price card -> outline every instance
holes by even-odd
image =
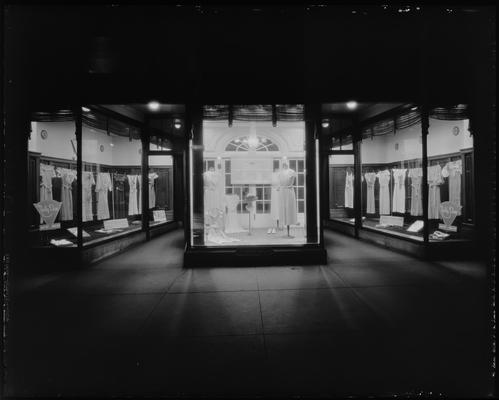
[[[153,218],[155,222],[162,222],[167,221],[166,214],[165,210],[153,210]]]
[[[381,216],[380,217],[380,223],[381,225],[394,226],[398,226],[403,227],[404,223],[404,219],[403,217],[395,216],[383,215]]]
[[[104,229],[107,230],[111,229],[128,228],[129,226],[128,220],[125,218],[121,219],[117,219],[105,220],[104,223]]]

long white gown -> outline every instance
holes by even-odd
[[[271,217],[274,224],[279,220],[280,208],[280,203],[279,196],[280,192],[279,187],[280,186],[279,181],[279,172],[275,172],[272,174],[271,187]]]
[[[297,223],[297,207],[296,196],[293,184],[296,178],[296,174],[294,170],[288,168],[279,172],[280,199],[279,220],[282,226],[293,225]]]
[[[394,181],[392,203],[392,212],[405,213],[406,193],[405,187],[406,173],[407,169],[393,169],[393,177]]]

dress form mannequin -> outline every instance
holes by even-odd
[[[297,209],[295,192],[293,187],[296,177],[296,172],[288,167],[287,163],[283,163],[282,168],[279,174],[279,187],[280,195],[279,200],[281,207],[280,206],[279,222],[287,227],[287,237],[291,238],[289,226],[297,223]]]

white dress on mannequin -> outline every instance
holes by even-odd
[[[280,193],[279,186],[279,172],[275,172],[272,174],[271,187],[271,217],[274,224],[279,220],[280,208],[280,202],[279,197]]]
[[[225,222],[225,233],[233,233],[246,232],[246,229],[242,228],[239,222],[237,211],[237,206],[240,201],[239,196],[235,194],[225,195],[225,203],[227,207],[227,214]]]
[[[98,219],[109,219],[110,217],[108,199],[108,192],[112,192],[112,182],[109,173],[102,173],[102,172],[97,175],[97,181],[95,191],[97,194],[97,215]]]
[[[280,195],[279,197],[280,201],[279,220],[282,226],[293,225],[297,223],[297,205],[295,191],[293,186],[296,176],[295,170],[289,169],[280,170],[279,175]]]

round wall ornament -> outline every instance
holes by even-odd
[[[458,126],[454,126],[452,130],[452,132],[454,136],[458,136],[460,131]]]
[[[105,146],[101,144],[100,147],[100,151],[103,152],[104,152],[105,147],[103,147]]]
[[[42,139],[45,139],[43,140],[47,139],[48,135],[48,132],[46,130],[42,130],[40,133]]]
[[[140,147],[138,150],[139,155],[140,154],[142,154],[142,150]]]

